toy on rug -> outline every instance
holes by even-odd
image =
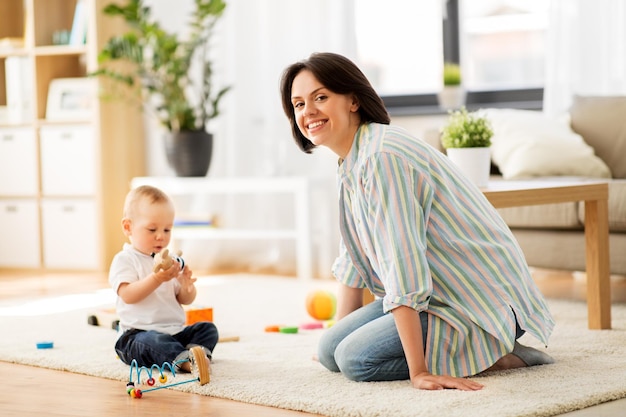
[[[178,250],[175,255],[171,255],[168,249],[163,249],[162,251],[154,255],[154,263],[153,272],[157,272],[161,270],[161,269],[166,270],[172,266],[174,262],[178,262],[181,266],[181,270],[184,268],[185,264],[184,260],[180,257],[182,256],[182,251]]]
[[[324,327],[324,323],[322,322],[317,321],[317,322],[304,323],[299,326],[300,329],[305,330],[310,330],[323,329]]]
[[[36,348],[39,349],[51,349],[55,346],[54,345],[53,341],[49,341],[45,340],[47,341],[40,341],[36,343]]]
[[[265,327],[265,332],[272,333],[277,333],[294,334],[298,333],[299,329],[299,327],[295,326],[273,325],[269,325]]]
[[[93,314],[88,315],[88,324],[95,326],[110,326],[113,330],[117,331],[119,327],[119,319],[115,307],[101,308]],[[185,325],[189,325],[201,321],[206,321],[213,322],[213,307],[203,307],[195,305],[185,305],[183,307],[186,317]],[[236,342],[240,340],[239,335],[221,335],[218,340],[218,343],[231,342]]]
[[[294,334],[301,330],[314,330],[331,327],[334,323],[333,319],[336,312],[336,297],[332,292],[323,290],[316,290],[309,293],[306,298],[305,306],[309,315],[317,321],[309,323],[304,323],[299,326],[289,326],[273,324],[265,327],[265,332],[272,333],[285,333]]]
[[[189,351],[189,358],[175,363],[164,363],[161,367],[155,364],[148,368],[143,366],[139,367],[136,360],[132,360],[130,367],[129,381],[126,386],[126,393],[133,398],[140,399],[144,393],[170,387],[198,381],[200,385],[204,385],[210,382],[209,360],[206,356],[204,349],[200,346],[193,346]],[[194,378],[184,381],[153,387],[156,381],[153,376],[153,371],[158,369],[159,375],[159,383],[164,384],[167,382],[167,376],[163,373],[168,368],[174,378],[176,375],[176,366],[185,362],[190,362],[191,368],[191,372]],[[137,384],[141,384],[141,372],[146,371],[148,378],[145,383],[152,388],[142,390],[135,387],[135,383],[133,380],[133,371],[135,371]]]
[[[323,290],[317,290],[308,294],[306,301],[306,308],[309,315],[315,319],[324,321],[325,320],[330,320],[334,317],[336,310],[336,297],[332,292]]]
[[[119,319],[115,307],[110,307],[108,308],[103,308],[98,310],[93,314],[88,315],[88,324],[96,326],[110,326],[112,329],[117,331],[119,327]],[[186,318],[185,325],[193,324],[202,321],[213,322],[213,307],[204,307],[193,304],[183,306]]]

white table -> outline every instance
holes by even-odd
[[[310,208],[310,179],[305,177],[243,177],[221,178],[197,177],[135,177],[130,184],[134,188],[141,185],[149,185],[157,187],[171,196],[194,196],[212,194],[232,195],[237,194],[260,194],[264,195],[277,194],[291,194],[293,198],[294,222],[293,228],[279,229],[229,229],[217,227],[186,227],[176,228],[175,239],[259,239],[294,239],[296,246],[296,272],[298,279],[312,279],[312,246]]]

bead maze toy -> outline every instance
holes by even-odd
[[[210,382],[209,361],[202,346],[193,346],[189,351],[189,359],[178,361],[174,363],[167,362],[160,366],[155,364],[148,368],[144,366],[140,367],[134,358],[130,366],[130,370],[129,381],[126,386],[126,393],[133,398],[138,399],[142,398],[145,393],[161,389],[198,381],[202,386]],[[176,375],[176,367],[181,364],[190,361],[192,377],[194,378],[178,382],[167,384],[167,376],[164,371],[169,370],[174,378]],[[141,385],[141,375],[144,370],[147,375],[146,383],[150,388],[142,390],[135,386],[135,382]],[[153,375],[153,371],[159,371],[159,382],[165,385],[155,386],[156,381]],[[133,371],[136,375],[136,381],[133,381]]]

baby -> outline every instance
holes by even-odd
[[[175,212],[173,202],[164,192],[152,186],[141,186],[130,191],[126,197],[122,222],[123,232],[130,240],[114,258],[109,271],[109,282],[117,295],[116,307],[119,318],[119,337],[115,345],[116,353],[124,363],[131,364],[133,359],[141,366],[161,365],[166,362],[175,364],[178,370],[187,372],[191,370],[188,350],[195,346],[202,346],[208,358],[207,367],[218,339],[218,330],[212,322],[199,322],[185,327],[185,313],[181,305],[192,303],[196,297],[197,291],[194,284],[196,280],[188,266],[175,262],[168,268],[154,271],[154,255],[167,248],[170,242]]]

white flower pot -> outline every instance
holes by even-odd
[[[465,103],[466,95],[466,91],[463,86],[445,86],[438,94],[438,99],[440,107],[444,109],[451,110],[458,109],[462,107]]]
[[[479,187],[486,187],[488,183],[490,171],[490,147],[476,147],[474,148],[448,148],[446,152],[449,158],[455,165],[459,167],[463,174]]]

